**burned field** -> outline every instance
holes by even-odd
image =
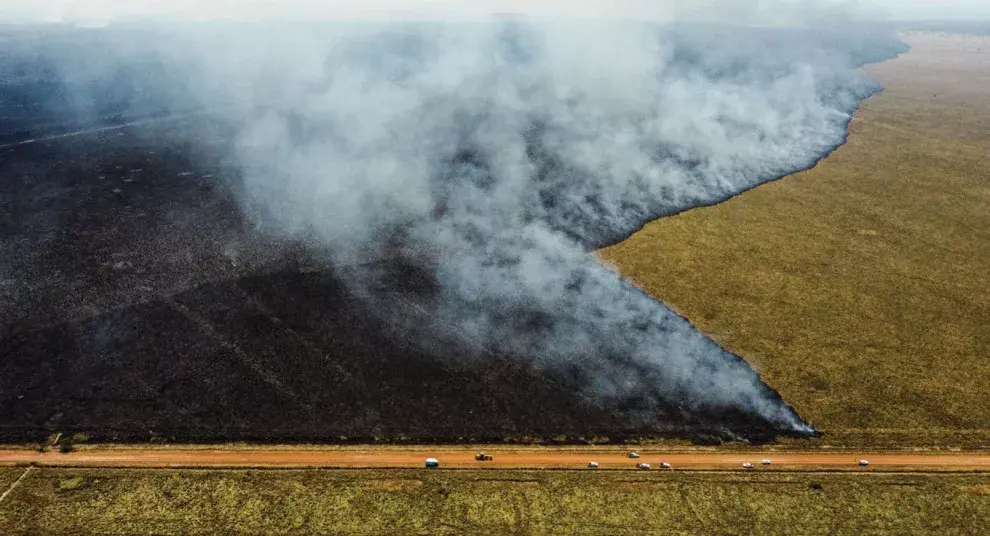
[[[851,110],[877,87],[854,67],[903,50],[896,40],[861,30],[817,33],[640,25],[596,28],[595,40],[555,25],[497,23],[477,28],[415,24],[395,27],[167,28],[153,38],[132,29],[88,30],[52,37],[47,52],[4,55],[4,106],[11,107],[3,131],[0,303],[0,429],[9,440],[36,439],[52,431],[73,430],[104,438],[457,441],[671,437],[766,440],[782,435],[810,436],[816,432],[739,357],[723,349],[678,315],[589,258],[588,252],[660,216],[715,202],[812,163],[843,142]],[[586,68],[595,41],[612,43],[623,64],[595,58],[610,76]]]
[[[431,346],[391,320],[413,306],[402,295],[427,292],[415,272],[387,261],[350,268],[359,270],[388,269],[394,282],[389,303],[372,303],[353,293],[307,244],[279,241],[254,231],[233,198],[220,161],[186,146],[167,143],[178,129],[211,132],[208,120],[157,124],[157,139],[125,129],[6,148],[2,166],[4,290],[0,335],[0,432],[4,441],[33,441],[55,431],[82,431],[102,439],[144,439],[156,437],[202,441],[231,439],[340,441],[360,440],[445,441],[607,437],[614,440],[652,436],[715,438],[730,430],[765,441],[781,431],[755,416],[731,411],[686,415],[674,408],[641,408],[633,398],[620,405],[603,405],[582,395],[575,384],[581,371],[540,370],[523,357],[488,354],[464,339],[461,347]],[[392,306],[388,315],[370,308]]]

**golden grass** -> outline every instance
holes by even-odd
[[[672,473],[621,471],[318,471],[67,470],[42,468],[32,473],[0,508],[0,525],[7,536],[58,534],[93,535],[134,534],[377,534],[522,534],[598,535],[635,534],[758,534],[767,536],[813,534],[980,534],[990,530],[990,475],[898,475],[888,474]],[[61,482],[83,478],[88,484],[71,490],[61,489]]]
[[[985,155],[990,154],[990,39],[913,34],[905,38],[914,48],[903,57],[867,68],[887,91],[865,102],[851,126],[850,142],[811,170],[760,187],[724,203],[653,222],[625,242],[599,252],[602,258],[731,350],[743,356],[803,415],[827,435],[817,443],[848,445],[990,445],[990,237],[990,172]]]

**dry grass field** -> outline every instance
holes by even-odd
[[[7,490],[10,485],[19,478],[24,471],[24,469],[18,468],[0,468],[0,494]]]
[[[136,534],[335,534],[340,535],[379,534],[514,534],[607,535],[632,534],[759,534],[767,536],[813,534],[980,534],[990,529],[990,476],[980,475],[757,473],[671,473],[620,471],[432,471],[418,470],[309,471],[82,470],[42,469],[33,471],[0,507],[0,526],[6,536],[61,534],[87,535]]]
[[[913,49],[902,57],[866,68],[886,89],[865,103],[851,125],[850,141],[813,169],[754,189],[725,203],[653,222],[625,242],[600,252],[603,258],[654,296],[666,302],[730,350],[745,357],[788,402],[826,434],[820,444],[895,446],[990,446],[990,212],[990,38],[911,34],[904,37]]]

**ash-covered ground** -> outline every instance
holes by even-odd
[[[535,438],[740,437],[763,442],[781,434],[805,435],[813,431],[739,358],[716,346],[667,309],[581,255],[657,216],[722,198],[805,164],[842,140],[845,110],[874,89],[857,78],[825,76],[803,89],[815,108],[786,104],[786,114],[758,125],[752,140],[776,144],[766,163],[745,160],[753,148],[718,155],[690,144],[650,149],[652,161],[668,173],[663,186],[642,186],[647,177],[626,179],[654,197],[638,196],[575,166],[574,147],[597,148],[609,138],[566,140],[588,128],[546,112],[519,137],[533,173],[505,178],[503,156],[483,143],[500,143],[499,133],[480,127],[500,103],[485,98],[480,116],[466,100],[452,116],[456,143],[425,159],[441,165],[423,189],[395,168],[421,140],[373,131],[375,118],[341,138],[338,111],[316,103],[313,95],[341,96],[348,69],[331,67],[331,80],[309,79],[279,64],[279,82],[259,90],[263,97],[244,99],[244,76],[236,99],[217,99],[233,90],[211,81],[174,88],[175,60],[132,53],[125,64],[100,65],[102,76],[91,79],[67,57],[104,57],[64,48],[80,37],[71,33],[20,38],[4,57],[0,162],[0,440],[35,440],[53,431],[83,431],[100,438],[317,440],[476,441]],[[737,58],[719,58],[713,67],[690,54],[709,54],[703,45],[676,49],[671,65],[708,65],[699,72],[672,70],[681,85],[703,75],[735,91],[754,76]],[[779,91],[814,80],[804,71],[770,65],[757,85]],[[736,118],[717,119],[723,142],[745,135],[750,110],[729,96]],[[406,126],[421,113],[402,92],[420,82],[404,78],[388,102],[404,101],[396,117]],[[795,133],[815,132],[817,137],[792,157],[781,121],[795,122]],[[544,60],[528,60],[522,92],[546,98],[543,80],[530,77]],[[401,182],[334,173],[367,165]],[[403,62],[389,64],[376,43],[372,60],[402,79]],[[433,54],[415,31],[390,45],[418,45]],[[517,180],[534,180],[533,190],[507,197]],[[388,149],[365,163],[358,155],[387,141]],[[898,50],[893,46],[859,54],[860,62]],[[367,42],[346,53],[367,61]],[[115,42],[96,32],[94,51]],[[568,108],[590,97],[580,91],[569,96]],[[355,198],[373,208],[354,212]],[[31,39],[44,39],[45,47],[31,48]],[[444,138],[437,123],[428,135]],[[360,111],[375,101],[351,103]]]
[[[254,232],[234,199],[222,165],[210,155],[182,143],[169,143],[178,131],[210,132],[216,125],[199,119],[144,126],[140,136],[129,128],[5,148],[0,171],[8,179],[2,182],[3,305],[0,327],[0,438],[11,441],[38,439],[55,430],[84,431],[103,439],[173,438],[178,439],[484,441],[565,436],[569,438],[666,436],[713,437],[728,426],[763,439],[777,434],[774,427],[745,413],[684,417],[675,410],[640,415],[633,400],[626,406],[602,406],[580,394],[567,374],[542,371],[512,356],[484,354],[465,339],[462,347],[423,348],[404,326],[391,325],[319,262],[318,249],[306,243],[283,241]],[[407,267],[387,262],[354,266],[350,270],[389,270],[392,315],[412,306],[403,296],[427,292],[427,284]],[[451,354],[476,354],[472,360],[450,359]],[[223,132],[211,132],[220,145]]]

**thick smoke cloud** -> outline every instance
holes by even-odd
[[[688,416],[714,411],[740,411],[757,415],[784,429],[803,432],[812,430],[742,360],[720,348],[683,319],[589,258],[589,251],[623,237],[651,219],[717,201],[810,164],[843,141],[848,120],[860,100],[879,89],[854,68],[901,51],[901,45],[889,37],[869,37],[869,30],[744,29],[719,26],[505,20],[467,23],[268,25],[211,25],[133,32],[99,65],[108,72],[146,73],[133,82],[148,103],[132,109],[178,111],[205,107],[224,115],[237,135],[228,162],[239,171],[238,188],[246,211],[260,228],[287,238],[302,237],[325,254],[324,261],[391,323],[402,326],[410,339],[453,358],[485,360],[489,355],[509,355],[563,375],[590,400],[642,412],[647,420],[675,408]]]
[[[238,96],[256,106],[237,143],[245,197],[263,221],[284,233],[313,235],[329,252],[329,260],[380,310],[425,343],[442,341],[460,355],[510,354],[571,375],[590,398],[645,407],[674,404],[686,413],[727,407],[755,413],[785,428],[808,429],[743,362],[720,348],[663,305],[655,302],[588,258],[589,249],[621,237],[651,218],[719,200],[812,162],[842,141],[852,109],[877,88],[853,67],[899,50],[895,42],[848,33],[739,30],[720,27],[533,23],[517,22],[458,25],[373,25],[304,32],[261,41],[266,57],[252,70],[241,69],[236,49],[223,62],[252,94]],[[398,291],[397,276],[407,280],[412,271],[423,282],[417,290]],[[401,275],[379,266],[404,266]]]

